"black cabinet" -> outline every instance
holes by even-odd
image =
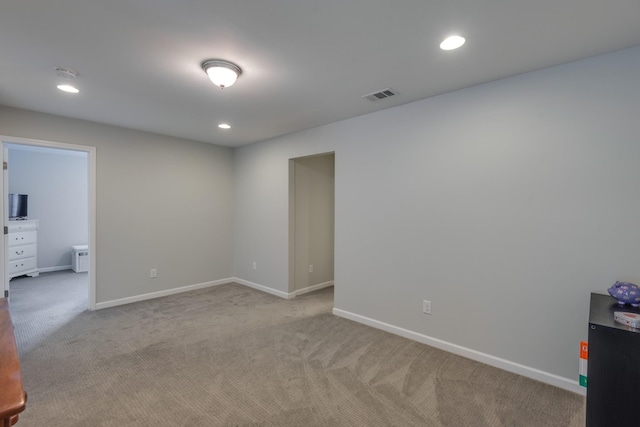
[[[611,296],[591,293],[588,340],[589,350],[588,358],[586,423],[587,427],[640,427],[640,330],[628,327],[614,321],[614,311],[620,311],[640,313],[638,309],[627,305],[622,308]]]

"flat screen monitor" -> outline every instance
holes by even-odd
[[[26,218],[28,215],[28,195],[24,194],[9,194],[9,218],[12,219]]]

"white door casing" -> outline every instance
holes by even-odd
[[[8,207],[6,202],[8,195],[8,169],[3,166],[9,164],[8,163],[8,148],[2,143],[2,161],[3,167],[2,176],[2,201],[0,202],[0,206],[2,206],[2,220],[3,230],[6,230],[8,226]],[[2,259],[2,283],[3,283],[1,296],[8,296],[9,286],[8,259],[7,255],[8,247],[8,234],[3,231],[3,243],[0,252],[0,259]]]

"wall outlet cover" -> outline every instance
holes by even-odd
[[[425,300],[423,300],[423,313],[427,314],[431,314],[431,301]]]

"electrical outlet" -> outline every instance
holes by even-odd
[[[254,260],[252,264],[252,269],[255,270],[257,269],[257,264]]]
[[[309,273],[313,273],[313,266],[311,263],[309,266]]]
[[[423,300],[423,313],[427,314],[431,314],[431,301],[425,300]]]
[[[155,268],[150,270],[150,278],[157,278],[157,268],[156,270]]]

